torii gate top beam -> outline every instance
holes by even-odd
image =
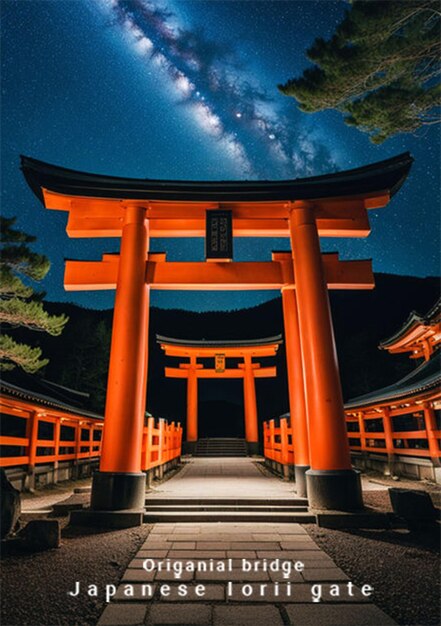
[[[322,176],[282,181],[176,181],[120,178],[79,172],[55,166],[27,157],[21,157],[22,170],[30,187],[47,208],[69,211],[67,234],[72,237],[120,237],[122,232],[124,210],[128,203],[146,207],[146,216],[150,221],[150,236],[155,237],[205,237],[205,216],[207,210],[219,208],[233,210],[233,235],[238,236],[261,236],[278,237],[289,236],[288,216],[293,202],[306,199],[314,202],[316,222],[320,236],[367,236],[370,232],[366,209],[382,208],[405,181],[413,160],[408,152],[393,158],[363,167]]]
[[[156,339],[167,356],[186,357],[196,355],[201,358],[216,356],[218,353],[222,353],[226,358],[242,357],[248,355],[253,357],[274,356],[282,342],[282,336],[278,335],[274,337],[250,340],[185,340],[165,337],[157,334]]]
[[[39,198],[43,200],[44,189],[69,197],[80,196],[125,200],[187,201],[194,202],[237,202],[288,201],[365,195],[387,190],[392,196],[403,183],[411,166],[412,158],[408,152],[392,158],[366,166],[335,173],[299,179],[275,181],[186,181],[125,178],[85,173],[52,165],[26,156],[21,157],[22,169],[29,184]]]

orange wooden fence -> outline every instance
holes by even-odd
[[[0,400],[0,410],[2,414],[0,441],[1,451],[0,466],[4,467],[21,466],[28,466],[33,467],[38,464],[74,460],[99,458],[101,441],[102,420],[72,414],[65,411],[46,407],[29,402],[2,396]]]
[[[164,420],[159,420],[159,424],[155,428],[154,418],[150,417],[143,433],[142,460],[142,470],[147,470],[164,464],[181,455],[182,435],[182,429],[181,425],[176,425],[173,421],[170,425]]]
[[[406,403],[408,405],[393,408],[385,407],[354,411],[346,411],[346,418],[349,442],[351,451],[392,455],[404,455],[432,459],[437,465],[441,456],[441,431],[437,423],[435,411],[432,405],[423,406]],[[293,440],[292,431],[286,418],[281,418],[277,427],[274,420],[264,423],[263,433],[264,441],[264,456],[283,465],[289,465],[294,463],[294,452],[295,444]],[[394,425],[394,418],[405,418],[400,426],[397,419]]]
[[[40,406],[17,399],[1,396],[0,401],[0,409],[2,416],[0,423],[0,444],[1,448],[0,467],[24,466],[32,468],[39,464],[84,459],[98,459],[100,455],[103,420],[96,418],[75,415],[61,410]],[[164,464],[181,455],[182,427],[161,419],[156,427],[152,416],[143,430],[142,470],[147,470]]]
[[[271,420],[263,424],[264,455],[265,457],[285,465],[289,465],[294,464],[294,446],[293,442],[292,429],[288,424],[287,418],[281,418],[279,427],[275,427],[275,421]]]
[[[441,431],[437,422],[435,410],[431,403],[426,404],[407,402],[398,406],[369,407],[357,410],[346,411],[346,419],[350,446],[351,450],[371,453],[429,458],[438,464],[441,454],[440,444],[441,436]]]

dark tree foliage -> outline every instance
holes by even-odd
[[[60,335],[68,319],[65,315],[49,315],[45,310],[41,298],[42,294],[36,293],[32,284],[43,279],[49,270],[50,262],[45,256],[34,252],[30,249],[28,244],[33,242],[35,238],[12,227],[16,219],[0,217],[1,236],[0,245],[1,252],[0,263],[0,322],[2,326],[2,333],[0,337],[0,371],[13,369],[18,366],[28,373],[34,373],[47,364],[49,360],[41,358],[42,352],[39,347],[32,347],[25,343],[18,342],[4,330],[19,327],[25,327],[32,330],[43,331],[55,336]]]
[[[111,326],[104,320],[94,321],[89,315],[85,315],[80,319],[74,319],[65,342],[69,345],[69,350],[64,353],[63,367],[57,374],[51,370],[51,377],[61,384],[74,389],[79,389],[90,394],[89,406],[94,410],[100,412],[104,411],[111,334]]]
[[[281,92],[296,99],[302,111],[311,113],[329,109],[335,109],[345,114],[345,122],[369,134],[372,142],[378,144],[399,133],[411,133],[424,126],[440,123],[439,109],[441,94],[439,82],[441,50],[441,33],[440,24],[441,6],[438,0],[355,0],[330,40],[317,39],[307,53],[314,66],[305,70],[300,78],[292,78],[278,88]]]

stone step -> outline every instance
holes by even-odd
[[[246,444],[245,440],[236,440],[224,439],[218,438],[220,439],[199,440],[196,445],[246,445]]]
[[[192,511],[201,512],[205,511],[222,512],[236,511],[249,512],[264,512],[268,511],[277,512],[308,512],[308,506],[292,506],[244,505],[209,505],[205,504],[199,505],[160,505],[149,503],[145,505],[148,512],[165,511],[170,512],[174,511],[178,512],[183,511]]]
[[[240,442],[220,441],[212,441],[208,442],[198,442],[197,445],[199,447],[212,447],[217,446],[228,447],[246,447],[246,443],[244,442]]]
[[[218,442],[228,442],[241,443],[245,442],[245,439],[241,438],[223,437],[212,437],[210,438],[202,438],[198,439],[197,443]]]
[[[198,449],[195,454],[199,455],[214,453],[225,453],[234,454],[240,456],[243,454],[246,455],[244,450],[231,447],[209,447],[211,448]]]
[[[161,496],[146,497],[146,505],[154,504],[155,505],[215,505],[254,506],[258,505],[267,506],[293,506],[297,505],[304,506],[308,506],[308,500],[305,498],[299,498],[295,496],[291,498],[251,498],[218,498],[214,496],[211,498],[193,498],[195,497],[168,498]]]
[[[242,458],[248,456],[245,454],[240,454],[236,452],[229,452],[221,451],[217,452],[211,451],[213,452],[208,452],[202,453],[200,452],[193,455],[194,456],[200,458],[204,457],[205,458],[219,458],[223,457],[230,458]]]
[[[244,439],[222,438],[205,438],[197,441],[193,456],[198,457],[246,457],[248,452],[246,443]]]
[[[220,448],[245,449],[247,445],[243,444],[239,444],[221,443],[212,443],[208,444],[199,444],[197,445],[197,449]]]
[[[214,444],[216,445],[197,446],[196,449],[199,450],[220,449],[228,449],[241,450],[245,450],[247,446],[243,446],[224,444]]]
[[[22,511],[20,515],[20,521],[28,521],[31,519],[43,519],[51,515],[53,511],[52,507],[49,508],[29,510]]]
[[[156,511],[154,512],[144,512],[143,521],[147,523],[160,522],[261,522],[273,523],[278,522],[294,523],[315,523],[316,519],[315,515],[305,512],[278,512],[268,511],[262,512],[230,511],[203,511],[199,512],[191,511],[170,512],[166,511]]]
[[[214,446],[199,446],[195,449],[198,451],[211,450],[235,450],[239,451],[241,450],[245,450],[247,449],[243,446],[233,446],[218,445]]]
[[[204,449],[234,449],[239,450],[246,449],[246,447],[241,445],[219,444],[214,444],[216,445],[197,446],[196,450],[197,449],[201,450]]]

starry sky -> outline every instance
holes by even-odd
[[[17,217],[17,226],[37,236],[35,250],[46,253],[53,265],[42,285],[49,300],[68,301],[94,308],[112,307],[114,292],[63,292],[64,258],[101,259],[101,253],[118,251],[119,239],[69,239],[65,233],[66,213],[45,210],[29,190],[18,167],[20,153],[65,167],[97,173],[129,177],[200,180],[288,179],[320,174],[362,166],[409,150],[416,159],[407,182],[386,208],[370,212],[372,232],[367,239],[322,239],[323,251],[338,250],[342,259],[372,258],[374,271],[419,276],[439,274],[440,134],[436,126],[413,135],[400,135],[378,147],[370,143],[367,135],[345,125],[342,116],[333,110],[307,116],[297,110],[294,100],[278,93],[277,85],[302,72],[309,64],[304,52],[317,36],[330,37],[348,6],[344,0],[236,1],[206,0],[2,0],[2,213]],[[199,310],[233,309],[254,305],[276,296],[277,292],[152,292],[151,305]],[[289,249],[289,239],[235,239],[234,261],[270,260],[271,250]],[[152,251],[167,251],[168,260],[203,260],[203,239],[153,239]]]

